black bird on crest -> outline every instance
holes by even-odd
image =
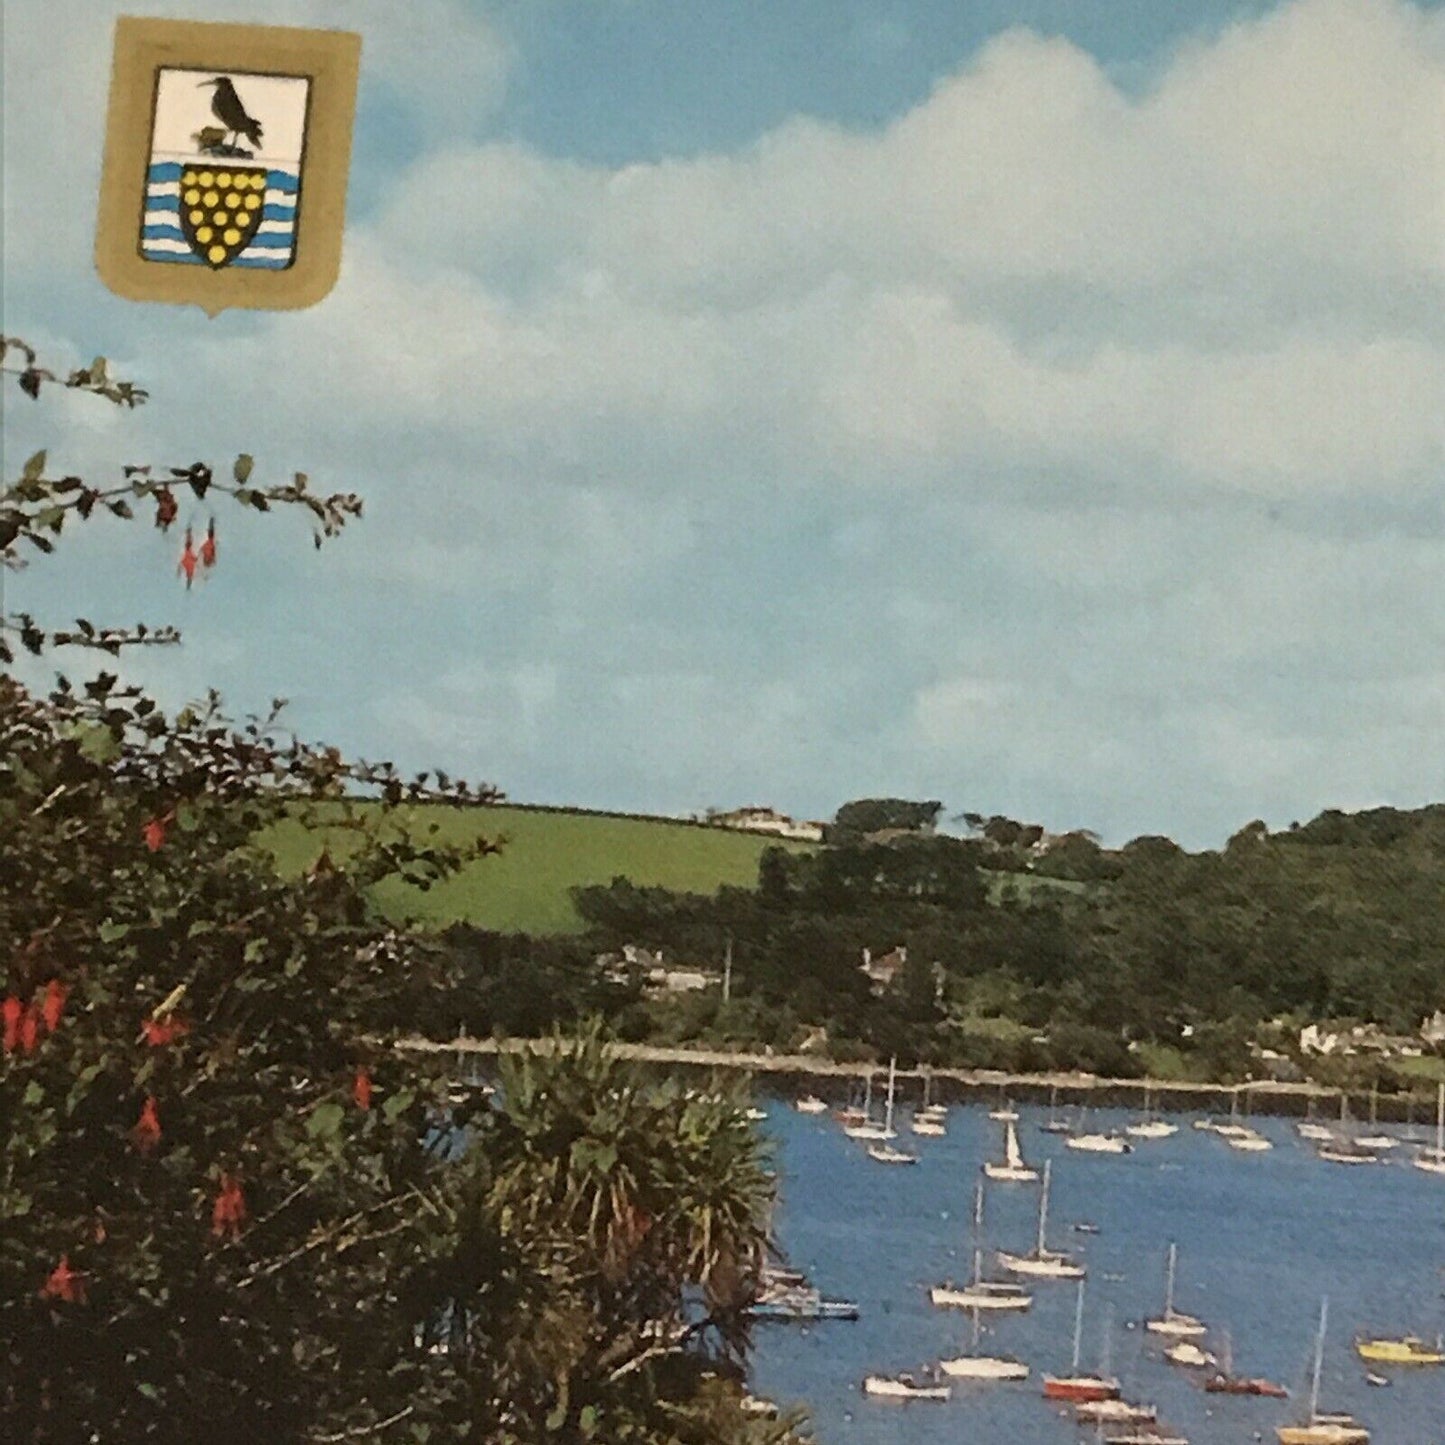
[[[227,132],[238,140],[243,134],[258,150],[262,140],[262,126],[255,118],[248,114],[230,77],[220,76],[201,83],[198,88],[213,87],[212,112],[225,128]]]

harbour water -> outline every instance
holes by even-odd
[[[1254,1120],[1275,1149],[1242,1154],[1180,1115],[1181,1132],[1120,1157],[1079,1154],[1037,1128],[1045,1112],[1025,1107],[1018,1128],[1029,1163],[1053,1159],[1048,1245],[1078,1253],[1088,1265],[1082,1357],[1085,1370],[1099,1366],[1104,1351],[1128,1398],[1147,1401],[1193,1445],[1274,1440],[1274,1428],[1304,1410],[1322,1295],[1331,1302],[1320,1408],[1351,1412],[1372,1429],[1372,1445],[1445,1445],[1445,1367],[1388,1370],[1389,1388],[1371,1387],[1353,1345],[1356,1333],[1435,1336],[1445,1328],[1445,1179],[1409,1167],[1404,1158],[1361,1168],[1322,1162],[1285,1119]],[[774,1138],[782,1198],[775,1229],[788,1257],[826,1294],[857,1300],[862,1316],[856,1323],[768,1324],[756,1329],[751,1388],[771,1400],[806,1404],[823,1445],[1059,1445],[1096,1439],[1063,1408],[1041,1398],[1042,1376],[1069,1368],[1077,1287],[1066,1281],[1034,1281],[1032,1309],[986,1323],[979,1348],[1024,1359],[1033,1371],[1024,1383],[956,1382],[948,1403],[877,1401],[861,1394],[863,1376],[918,1368],[969,1347],[970,1316],[931,1305],[928,1286],[971,1273],[973,1192],[984,1158],[1002,1156],[1001,1128],[981,1105],[951,1109],[945,1138],[914,1138],[904,1119],[898,1142],[921,1156],[916,1167],[877,1164],[827,1116],[804,1116],[775,1099],[761,1128]],[[1236,1373],[1271,1378],[1291,1390],[1289,1400],[1206,1394],[1199,1378],[1163,1360],[1164,1341],[1141,1326],[1163,1307],[1168,1242],[1179,1245],[1175,1305],[1210,1324],[1209,1347],[1218,1353],[1227,1336]],[[988,1184],[983,1232],[987,1249],[1031,1250],[1037,1223],[1038,1185]],[[1130,1115],[1091,1114],[1090,1129],[1121,1127]],[[1074,1231],[1079,1222],[1097,1225],[1097,1234]]]

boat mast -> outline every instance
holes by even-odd
[[[1168,1250],[1168,1258],[1166,1276],[1166,1292],[1164,1314],[1165,1319],[1171,1319],[1174,1313],[1173,1306],[1177,1249],[1177,1244],[1171,1240]]]
[[[979,1179],[975,1186],[973,1221],[975,1233],[981,1232],[983,1219],[984,1191],[983,1179]]]
[[[1045,1238],[1050,1182],[1051,1160],[1045,1160],[1041,1191],[1036,1253],[1040,1260],[1045,1256]]]
[[[1076,1301],[1075,1321],[1071,1362],[1071,1376],[1077,1377],[1080,1368],[1081,1350],[1081,1336],[1084,1301],[1084,1281],[1080,1279]]]
[[[866,1075],[865,1086],[865,1092],[863,1108],[865,1122],[871,1122],[872,1072],[871,1067]]]
[[[1445,1162],[1445,1080],[1439,1084],[1437,1100],[1436,1157],[1438,1162]]]
[[[1318,1414],[1319,1394],[1321,1378],[1323,1350],[1326,1330],[1328,1300],[1325,1296],[1322,1300],[1319,1326],[1312,1373],[1309,1423],[1314,1424]]]
[[[894,1095],[896,1079],[896,1056],[890,1060],[888,1088],[885,1112],[884,1129],[886,1135],[892,1133],[894,1105]]]

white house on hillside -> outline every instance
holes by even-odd
[[[765,834],[800,841],[822,841],[824,825],[820,822],[796,820],[768,806],[749,806],[726,812],[709,812],[707,821],[716,826]]]

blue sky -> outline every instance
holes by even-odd
[[[106,416],[74,399],[5,405],[6,471],[41,444],[71,469],[254,451],[260,468],[366,494],[367,523],[318,556],[299,527],[221,517],[222,567],[189,596],[174,583],[174,538],[108,526],[6,585],[12,608],[182,624],[186,647],[126,664],[171,702],[215,684],[242,708],[287,695],[297,728],[362,752],[493,780],[516,799],[679,812],[758,801],[821,817],[847,798],[887,791],[1124,838],[1153,831],[1212,846],[1254,816],[1280,825],[1325,808],[1438,799],[1445,764],[1441,481],[1445,444],[1445,26],[1439,7],[1394,0],[958,3],[467,0],[253,0],[251,19],[361,29],[364,69],[343,279],[321,306],[292,316],[222,315],[125,303],[105,293],[89,264],[114,5],[107,0],[5,0],[5,325],[67,363],[103,351],[155,394],[140,414]],[[234,20],[234,7],[159,2],[150,12]]]

